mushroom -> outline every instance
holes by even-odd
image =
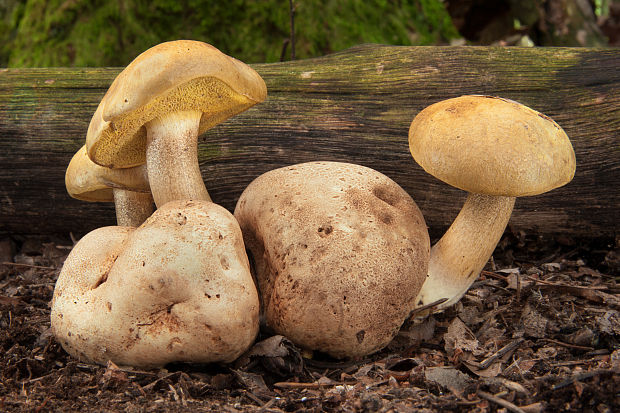
[[[397,184],[383,174],[363,166],[334,162],[310,162],[272,170],[258,177],[245,189],[238,201],[234,214],[240,224],[246,245],[254,262],[253,267],[261,297],[263,315],[267,326],[306,350],[318,350],[339,358],[354,357],[373,353],[389,343],[410,313],[416,296],[426,275],[430,251],[430,242],[423,216],[410,196]]]
[[[66,187],[70,196],[77,199],[92,202],[115,202],[117,222],[118,226],[129,226],[136,227],[143,223],[153,212],[153,199],[150,192],[145,166],[122,169],[111,169],[100,166],[92,162],[87,154],[85,145],[72,158],[66,171],[65,180]]]
[[[436,103],[424,109],[414,118],[409,131],[410,153],[426,172],[447,183],[469,193],[461,211],[443,237],[432,247],[428,275],[416,300],[416,307],[423,307],[447,298],[434,309],[441,310],[457,302],[476,279],[494,250],[503,233],[511,215],[516,197],[541,194],[572,181],[576,166],[575,155],[571,144],[563,129],[549,117],[516,102],[498,97],[473,95],[454,98]]]
[[[239,227],[233,216],[222,207],[207,201],[170,201],[160,208],[140,227],[105,227],[92,231],[79,241],[69,255],[58,278],[52,302],[51,321],[52,332],[67,352],[80,360],[104,364],[110,360],[116,364],[147,368],[162,366],[172,361],[210,363],[233,361],[251,345],[258,331],[259,303]]]
[[[202,132],[264,100],[266,96],[266,86],[261,77],[247,65],[222,53],[213,46],[198,41],[180,40],[160,44],[142,53],[121,72],[107,91],[89,125],[86,143],[89,157],[97,164],[111,168],[128,168],[146,163],[151,190],[155,203],[159,207],[172,199],[197,199],[210,200],[200,172],[197,154],[197,137]]]

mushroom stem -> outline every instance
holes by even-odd
[[[470,193],[460,212],[450,227],[443,236],[432,248],[427,277],[415,302],[417,308],[445,298],[449,299],[433,308],[433,311],[441,310],[457,302],[464,294],[475,280],[490,258],[505,229],[511,215],[516,197],[495,196]]]
[[[197,148],[197,142],[200,119],[202,115],[201,111],[182,111],[163,115],[154,119],[146,125],[147,133],[147,147],[146,154],[148,175],[152,194],[158,208],[170,201],[188,199],[212,201],[204,184],[198,163]]]
[[[139,227],[153,212],[153,199],[150,193],[131,191],[117,188],[113,188],[113,192],[116,212],[117,222],[118,226]]]

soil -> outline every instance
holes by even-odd
[[[58,411],[118,411],[139,412],[174,411],[271,412],[291,411],[314,412],[407,412],[411,411],[534,412],[550,411],[607,412],[620,411],[620,297],[619,293],[620,239],[579,240],[561,237],[552,239],[507,231],[490,263],[464,298],[454,307],[419,324],[407,321],[391,346],[364,360],[335,360],[323,355],[302,353],[284,338],[261,332],[259,343],[233,365],[168,365],[165,369],[142,371],[113,365],[101,366],[86,364],[67,355],[49,332],[49,305],[62,263],[72,247],[69,241],[9,236],[0,241],[0,411],[35,412]]]

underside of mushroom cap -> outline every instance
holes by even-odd
[[[251,345],[258,331],[259,303],[238,224],[230,213],[218,205],[204,201],[173,201],[162,206],[140,228],[104,227],[91,232],[78,242],[65,262],[54,291],[51,316],[52,331],[67,352],[81,360],[105,364],[109,359],[117,364],[141,367],[156,367],[175,361],[208,363],[233,361]]]
[[[90,123],[87,135],[87,145],[89,156],[98,164],[109,167],[130,167],[145,163],[146,133],[144,125],[151,120],[165,113],[195,110],[203,112],[199,129],[200,133],[266,99],[266,87],[261,77],[251,68],[238,60],[224,54],[211,45],[196,41],[180,40],[160,44],[144,52],[126,67],[115,80],[102,100]]]
[[[565,132],[550,118],[517,102],[497,97],[472,95],[445,100],[434,104],[421,111],[412,122],[409,132],[410,150],[414,158],[428,173],[449,184],[465,191],[482,194],[514,197],[540,194],[568,183],[574,176],[576,161],[572,146]]]
[[[150,189],[145,167],[138,167],[115,170],[103,167],[96,164],[90,160],[87,154],[85,145],[73,156],[67,168],[65,176],[65,183],[67,191],[70,196],[76,199],[93,202],[110,202],[114,201],[113,188],[145,193],[150,193]]]

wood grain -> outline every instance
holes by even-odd
[[[578,160],[576,178],[567,186],[542,195],[518,199],[510,225],[528,232],[593,237],[618,234],[620,192],[620,49],[546,48],[432,47],[403,47],[364,45],[317,59],[253,66],[264,77],[269,93],[267,101],[205,133],[200,139],[199,152],[202,173],[213,200],[231,210],[244,187],[261,173],[284,165],[315,160],[336,160],[362,164],[387,174],[410,193],[422,210],[433,235],[440,234],[452,222],[466,195],[426,174],[410,157],[406,136],[410,122],[421,109],[440,100],[465,94],[487,94],[513,99],[552,117],[563,127],[573,143]],[[44,69],[0,69],[0,231],[24,234],[81,234],[101,226],[115,224],[113,205],[86,203],[69,198],[64,187],[64,171],[73,154],[83,144],[89,121],[105,91],[121,68],[52,68]]]

